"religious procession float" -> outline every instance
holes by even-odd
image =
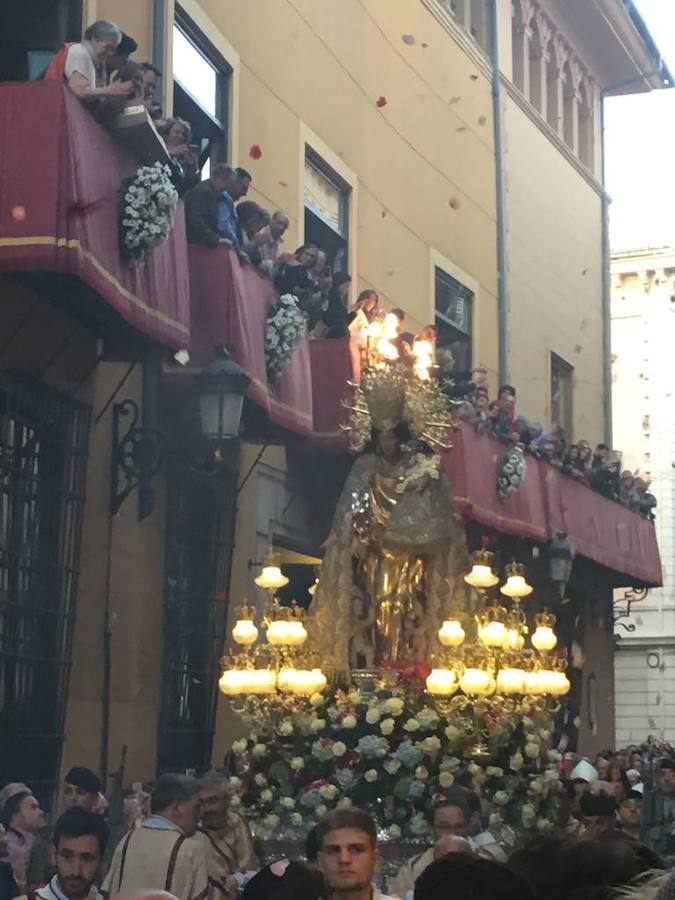
[[[555,617],[546,611],[533,615],[527,608],[532,590],[521,562],[512,560],[501,579],[494,569],[494,555],[487,546],[471,554],[438,453],[452,444],[453,408],[434,375],[430,344],[418,340],[411,355],[402,359],[393,342],[372,325],[364,349],[358,382],[348,384],[349,444],[357,456],[339,499],[310,609],[280,605],[274,595],[287,581],[272,554],[255,582],[267,591],[268,603],[259,629],[252,607],[242,606],[232,633],[237,649],[224,658],[220,687],[250,732],[232,745],[233,803],[248,816],[262,841],[299,840],[328,810],[355,805],[366,807],[377,819],[381,841],[428,841],[430,807],[458,783],[478,791],[492,832],[507,841],[522,831],[547,831],[555,825],[560,807],[559,753],[552,747],[553,718],[569,688],[564,655],[556,652]]]

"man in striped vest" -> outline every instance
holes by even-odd
[[[101,889],[108,898],[122,891],[136,888],[168,891],[180,900],[203,900],[209,892],[206,862],[203,848],[193,837],[201,816],[201,783],[190,776],[178,774],[165,774],[157,779],[151,797],[151,815],[140,828],[127,834],[116,848],[110,870]]]

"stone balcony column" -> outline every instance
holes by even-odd
[[[552,32],[550,24],[544,15],[539,12],[535,16],[532,25],[533,37],[530,44],[530,57],[529,61],[530,79],[529,99],[533,106],[537,109],[545,120],[547,116],[547,73],[550,60],[549,46]]]
[[[583,71],[577,60],[569,58],[567,68],[567,77],[564,92],[563,135],[566,142],[575,155],[579,155],[579,140],[581,97],[580,86],[583,75]]]
[[[565,66],[569,52],[567,48],[560,37],[554,36],[551,42],[551,51],[547,74],[547,121],[560,137],[564,139],[564,96],[566,77]]]
[[[530,66],[531,44],[533,37],[533,31],[531,24],[535,14],[535,10],[532,0],[515,0],[513,11],[512,36],[513,56],[513,82],[529,100],[530,88]]]

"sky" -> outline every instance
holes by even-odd
[[[610,231],[612,250],[629,249],[675,245],[675,88],[617,98],[607,98],[605,111],[606,175],[607,189],[612,199],[610,210]],[[675,0],[635,0],[638,7],[670,71],[675,75]]]

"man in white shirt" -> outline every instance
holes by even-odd
[[[331,888],[333,900],[394,900],[381,892],[372,882],[379,861],[375,823],[367,811],[357,808],[333,810],[319,824],[317,830],[318,853],[317,862]]]
[[[101,900],[101,896],[94,884],[100,870],[107,837],[107,828],[101,816],[80,807],[74,807],[67,810],[58,820],[54,828],[54,838],[56,867],[57,871],[48,884],[35,892],[36,900]]]

